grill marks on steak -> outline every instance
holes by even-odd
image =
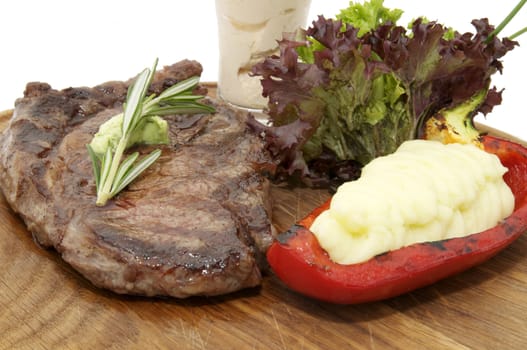
[[[0,140],[2,177],[0,185],[9,203],[22,217],[38,242],[45,246],[53,246],[65,260],[96,285],[121,293],[183,297],[194,295],[218,295],[257,285],[261,282],[261,270],[265,265],[264,254],[272,238],[268,197],[269,185],[261,173],[271,163],[259,138],[249,132],[245,124],[245,114],[209,100],[218,109],[215,115],[169,116],[171,145],[162,146],[162,157],[138,179],[106,206],[101,208],[95,206],[95,187],[89,158],[85,147],[102,122],[118,112],[126,91],[127,83],[111,82],[98,87],[55,91],[42,84],[29,85],[24,98],[17,101],[15,116]],[[201,73],[201,66],[195,62],[184,61],[156,74],[153,89],[163,89],[180,80]],[[141,146],[138,151],[146,153],[151,149]]]

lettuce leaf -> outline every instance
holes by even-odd
[[[507,39],[500,40],[495,37],[485,44],[494,28],[486,19],[472,21],[476,34],[454,32],[450,39],[445,34],[451,30],[433,21],[415,20],[410,31],[394,23],[398,15],[391,14],[391,19],[380,20],[378,8],[382,0],[363,4],[374,8],[366,14],[375,18],[372,29],[364,33],[357,27],[342,20],[347,16],[340,15],[342,19],[327,19],[320,15],[307,30],[294,34],[285,34],[279,45],[281,54],[268,57],[253,67],[252,73],[262,79],[263,95],[269,98],[267,112],[270,116],[270,125],[264,126],[254,121],[249,124],[265,136],[269,150],[280,160],[279,171],[288,176],[298,174],[303,182],[311,186],[329,186],[335,173],[348,177],[341,169],[347,169],[356,175],[359,167],[376,157],[393,152],[403,141],[420,136],[420,126],[435,113],[461,103],[482,90],[490,91],[478,110],[486,114],[501,100],[495,88],[489,90],[491,74],[502,70],[501,58],[518,43]],[[352,22],[357,23],[361,16],[356,10]],[[309,52],[309,60],[302,59],[299,54]]]
[[[390,23],[396,24],[404,12],[399,9],[389,9],[383,6],[383,0],[371,0],[370,2],[360,3],[355,3],[351,2],[349,7],[341,10],[339,14],[337,14],[336,18],[347,24],[351,25],[359,29],[358,35],[361,36],[383,24]]]
[[[348,24],[359,29],[358,34],[359,37],[381,25],[387,23],[391,23],[396,24],[404,12],[399,9],[389,9],[383,6],[383,0],[371,0],[370,2],[360,3],[354,3],[350,1],[350,7],[341,10],[335,17],[343,22],[341,23]],[[322,50],[325,47],[313,37],[307,37],[309,45],[296,48],[303,62],[314,63],[314,52]],[[345,31],[345,25],[341,28]]]

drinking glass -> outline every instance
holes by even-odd
[[[283,32],[292,32],[305,27],[311,0],[216,0],[216,8],[218,32],[219,50],[218,96],[222,99],[235,106],[258,111],[267,105],[267,99],[262,96],[260,77],[253,77],[249,74],[253,65],[261,61],[267,56],[278,53],[278,45],[277,40],[281,40]]]

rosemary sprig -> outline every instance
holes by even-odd
[[[210,113],[214,112],[214,108],[198,102],[203,96],[192,95],[192,91],[199,82],[199,77],[193,77],[178,83],[163,92],[157,97],[153,94],[145,97],[153,79],[158,60],[156,59],[152,68],[143,70],[137,77],[134,83],[129,87],[123,113],[122,133],[115,149],[109,146],[104,155],[97,155],[89,144],[87,145],[88,151],[92,164],[97,192],[96,205],[103,206],[112,198],[134,180],[146,169],[158,159],[161,154],[161,150],[157,149],[153,151],[148,155],[138,160],[139,152],[134,152],[121,161],[127,148],[132,133],[141,125],[140,120],[147,116],[177,114]]]

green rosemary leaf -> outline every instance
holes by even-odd
[[[101,161],[101,165],[100,166],[101,169],[99,183],[100,181],[100,189],[102,189],[102,184],[104,184],[109,174],[113,158],[111,148],[108,148],[105,153]]]
[[[157,58],[152,68],[153,69],[144,69],[138,76],[133,84],[129,87],[123,121],[123,129],[122,134],[127,135],[129,131],[134,129],[143,113],[142,113],[145,97],[149,87],[151,85],[157,64]],[[153,96],[149,96],[149,102],[154,99]]]
[[[178,95],[165,99],[163,99],[163,103],[173,104],[177,104],[181,102],[191,102],[203,99],[203,96],[201,95],[181,94],[183,95]]]
[[[119,168],[115,177],[114,184],[119,184],[122,180],[127,174],[132,167],[134,162],[136,161],[139,155],[138,151],[133,153],[131,154],[120,164]]]
[[[199,81],[199,77],[195,76],[179,82],[171,87],[162,92],[157,98],[157,100],[163,100],[167,98],[170,98],[170,96],[174,96],[183,93],[187,91],[190,91],[196,87]]]
[[[154,107],[148,110],[148,115],[155,115],[159,116],[175,114],[185,114],[206,113],[210,113],[214,111],[213,107],[202,104],[196,103],[182,103],[172,106],[168,105],[166,106]]]
[[[136,121],[140,115],[142,111],[142,101],[145,95],[145,90],[148,86],[147,87],[148,80],[150,73],[150,69],[144,69],[139,75],[136,80],[134,84],[129,87],[129,92],[127,96],[127,102],[124,110],[123,129],[122,134],[125,135],[132,129]]]
[[[123,189],[139,176],[141,173],[157,160],[161,154],[161,150],[157,149],[146,156],[139,160],[135,166],[127,172],[127,173],[116,186],[116,187],[111,193],[112,197]]]
[[[145,105],[149,103],[149,102],[155,98],[155,94],[151,94],[150,96],[146,97],[145,98],[143,101],[143,105]]]
[[[95,153],[90,145],[88,143],[87,147],[90,158],[91,159],[94,178],[95,179],[96,189],[98,191],[100,187],[100,174],[101,172],[99,159]]]

